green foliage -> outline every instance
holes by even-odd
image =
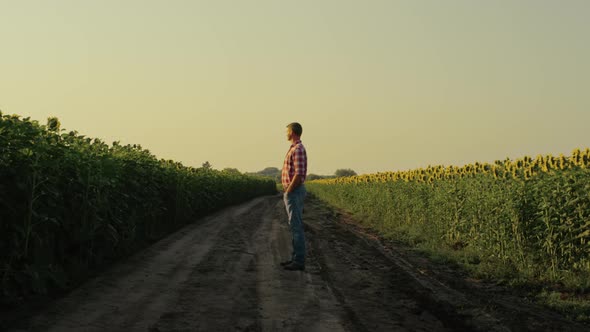
[[[492,172],[474,173],[468,176],[440,177],[431,181],[425,181],[414,173],[414,181],[400,176],[398,180],[383,181],[380,175],[368,181],[370,175],[347,181],[311,181],[306,184],[309,191],[331,204],[354,213],[364,223],[382,233],[434,251],[450,251],[460,253],[492,277],[520,279],[550,284],[561,283],[583,291],[587,290],[590,271],[590,182],[590,170],[583,164],[583,157],[579,157],[577,161],[572,157],[571,164],[578,162],[577,167],[571,166],[544,172],[540,170],[529,177],[519,170],[511,170],[523,176],[497,176]],[[532,161],[525,158],[520,167],[529,167]]]
[[[275,167],[268,167],[264,169],[264,170],[253,173],[248,173],[250,174],[272,179],[277,183],[281,184],[281,170]]]
[[[88,138],[75,132],[62,132],[57,118],[50,118],[47,126],[15,115],[0,115],[0,286],[3,292],[2,303],[34,293],[47,293],[53,289],[70,287],[85,277],[88,271],[108,263],[154,241],[196,219],[228,205],[239,203],[257,196],[276,192],[275,181],[241,174],[232,170],[219,171],[208,168],[195,169],[170,160],[160,160],[138,145],[121,145],[117,141],[110,146],[98,139]]]
[[[202,168],[205,169],[212,169],[212,165],[207,161],[206,162],[202,164]]]
[[[335,174],[335,177],[345,177],[354,176],[358,174],[353,170],[351,169],[337,169],[334,174]]]
[[[273,167],[268,167],[263,170],[256,173],[263,176],[267,176],[274,177],[281,174],[281,170],[279,168]]]
[[[314,174],[309,174],[306,176],[306,180],[309,181],[311,181],[319,179],[323,178],[322,177],[318,175]]]

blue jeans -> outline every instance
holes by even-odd
[[[300,185],[290,193],[286,193],[282,196],[287,210],[288,220],[292,236],[292,246],[293,250],[291,260],[300,264],[305,264],[305,239],[302,219],[304,199],[306,195],[306,190],[304,185]]]

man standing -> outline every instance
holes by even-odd
[[[300,139],[302,132],[302,126],[298,123],[294,122],[287,126],[287,139],[291,142],[291,146],[285,158],[282,170],[282,183],[284,190],[283,199],[287,210],[288,220],[292,236],[292,252],[291,259],[280,264],[287,270],[305,270],[305,239],[302,219],[304,198],[306,194],[304,183],[307,171],[307,158],[306,151]]]

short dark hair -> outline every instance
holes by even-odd
[[[287,125],[287,128],[289,128],[293,131],[292,132],[299,136],[301,136],[303,130],[301,124],[297,123],[298,122],[294,122]]]

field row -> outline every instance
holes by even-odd
[[[179,163],[167,160],[159,160],[147,150],[135,145],[107,144],[97,139],[91,139],[74,132],[62,132],[55,117],[45,126],[25,118],[0,114],[0,270],[2,297],[0,304],[9,304],[19,298],[26,298],[31,294],[46,293],[58,289],[68,289],[88,276],[90,272],[153,242],[202,216],[229,205],[239,203],[257,196],[277,192],[274,181],[230,171],[186,167]]]
[[[434,253],[450,252],[479,274],[499,279],[530,283],[558,283],[571,289],[586,290],[590,287],[590,184],[589,149],[583,151],[575,150],[571,156],[555,158],[548,156],[485,164],[478,163],[462,167],[440,166],[403,172],[394,172],[310,181],[306,183],[310,192],[331,204],[353,213],[364,223],[385,236],[401,240]]]

